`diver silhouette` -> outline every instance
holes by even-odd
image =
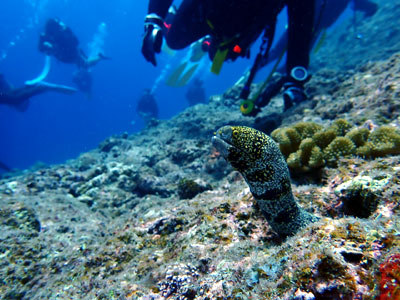
[[[185,97],[187,100],[189,104],[190,107],[199,103],[205,103],[206,101],[205,91],[204,87],[204,83],[201,79],[197,78],[194,78],[188,87],[188,89],[186,93],[185,92]]]
[[[137,103],[136,110],[137,113],[141,116],[147,126],[150,122],[152,121],[150,120],[156,119],[158,118],[158,114],[159,112],[157,103],[153,93],[152,93],[150,89],[144,89],[142,94],[139,99]]]
[[[102,53],[98,53],[95,57],[88,57],[79,46],[79,40],[70,28],[64,23],[57,18],[49,18],[46,23],[44,32],[41,33],[39,39],[39,51],[51,56],[53,56],[58,60],[64,63],[71,64],[75,64],[80,68],[88,68],[93,66],[103,59],[107,59]]]
[[[71,29],[64,23],[57,18],[49,18],[46,23],[44,32],[41,33],[39,39],[39,51],[53,57],[62,62],[68,64],[75,64],[79,69],[74,73],[73,80],[77,85],[80,91],[90,96],[92,81],[90,72],[90,68],[94,66],[101,61],[109,59],[100,52],[89,58],[79,46],[79,40]]]
[[[42,81],[36,82],[32,84],[26,84],[20,87],[15,88],[10,84],[6,80],[3,74],[0,74],[0,104],[4,104],[11,107],[15,108],[20,111],[25,111],[28,107],[30,98],[37,95],[47,92],[52,91],[61,93],[66,94],[72,94],[78,91],[71,87]]]

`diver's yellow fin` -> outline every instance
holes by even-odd
[[[228,49],[222,50],[219,49],[216,53],[213,60],[211,68],[211,72],[212,72],[217,75],[219,75],[220,71],[228,53]]]
[[[163,53],[167,53],[168,55],[173,56],[176,54],[176,51],[171,49],[166,43],[163,43],[162,50]]]
[[[179,81],[176,86],[179,87],[181,87],[187,84],[188,80],[189,81],[196,70],[199,64],[195,64],[183,75]]]
[[[166,81],[166,83],[168,86],[175,87],[177,86],[179,79],[181,76],[187,65],[187,62],[184,62],[174,71]]]
[[[326,29],[323,29],[321,34],[320,35],[320,36],[317,43],[316,42],[316,46],[314,48],[313,53],[316,54],[321,48],[326,38],[327,34],[327,33]]]

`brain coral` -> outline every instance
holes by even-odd
[[[314,122],[301,122],[288,127],[278,128],[271,133],[271,137],[277,142],[282,153],[285,157],[288,165],[291,170],[295,172],[306,172],[326,166],[335,167],[340,158],[356,155],[366,158],[373,158],[393,154],[400,154],[400,133],[398,129],[388,126],[383,126],[371,132],[366,128],[362,128],[354,127],[349,121],[342,119],[338,119],[326,128]]]

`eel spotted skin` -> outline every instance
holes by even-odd
[[[300,229],[308,224],[317,220],[317,217],[307,212],[298,205],[293,196],[291,187],[289,170],[286,163],[285,159],[281,153],[277,144],[267,135],[253,128],[241,126],[224,126],[218,130],[212,139],[213,145],[230,164],[242,174],[247,183],[263,214],[274,231],[284,237],[293,235]]]

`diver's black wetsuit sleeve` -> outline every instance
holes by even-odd
[[[148,12],[149,14],[154,13],[164,19],[166,16],[168,12],[168,10],[171,5],[173,1],[174,0],[151,0],[149,1]]]
[[[315,0],[287,0],[288,18],[289,22],[288,33],[288,40],[287,61],[286,66],[288,75],[293,67],[300,66],[308,68],[309,62],[309,55],[313,33],[315,6]]]

